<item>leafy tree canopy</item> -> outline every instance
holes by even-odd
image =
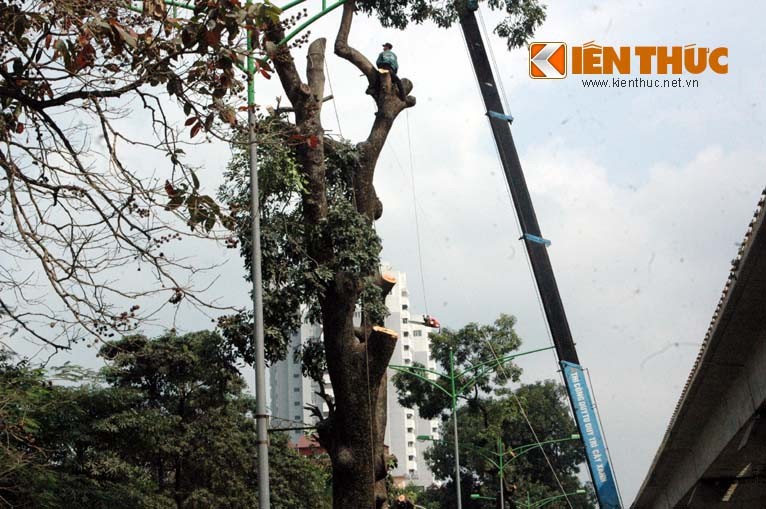
[[[532,502],[562,494],[559,481],[566,493],[571,493],[584,488],[578,477],[579,467],[585,460],[581,440],[566,440],[534,447],[523,453],[527,444],[570,438],[577,430],[569,414],[564,389],[550,380],[499,391],[497,399],[482,401],[479,407],[463,406],[458,412],[460,440],[461,485],[464,508],[479,508],[483,505],[468,498],[471,493],[494,498],[499,494],[499,475],[497,466],[489,462],[488,457],[497,463],[498,439],[505,450],[517,450],[516,456],[509,452],[505,459],[509,464],[504,470],[506,500],[510,502],[509,507],[522,507],[513,504],[514,499],[526,502],[528,494]],[[436,498],[446,507],[454,506],[454,456],[453,423],[452,418],[442,423],[441,435],[443,439],[435,443],[426,453],[426,460],[437,479],[448,480],[438,493],[427,494],[431,499]],[[573,508],[587,508],[594,507],[591,495],[574,495],[569,498]],[[549,507],[570,507],[564,499],[560,503],[554,502]]]
[[[102,347],[101,354],[108,362],[101,375],[107,385],[89,383],[78,387],[51,385],[42,371],[4,362],[0,367],[4,383],[1,396],[8,400],[13,388],[14,402],[1,408],[3,422],[15,421],[17,426],[4,428],[7,447],[0,449],[4,476],[0,478],[0,495],[16,507],[55,508],[76,507],[99,508],[247,508],[257,505],[256,452],[253,398],[244,392],[246,384],[237,371],[234,354],[223,347],[223,338],[208,331],[179,336],[167,335],[152,341],[140,336],[127,337]],[[272,506],[279,508],[314,508],[326,505],[327,471],[288,448],[285,435],[273,435],[271,452]]]
[[[522,370],[512,362],[503,362],[500,368],[490,366],[493,362],[511,354],[521,346],[521,340],[514,330],[516,319],[512,316],[503,314],[491,325],[482,325],[471,323],[456,331],[446,328],[438,333],[430,335],[431,355],[441,373],[450,374],[450,351],[454,357],[454,372],[458,374],[457,387],[465,386],[465,391],[459,396],[473,402],[478,402],[482,394],[489,393],[509,380],[517,381]],[[451,407],[451,399],[448,394],[451,390],[449,379],[444,377],[432,379],[441,389],[426,381],[406,373],[398,373],[392,378],[400,404],[407,408],[417,408],[422,418],[432,419],[447,412]],[[414,363],[415,368],[426,368],[421,363]],[[479,365],[479,369],[471,369]],[[423,370],[419,374],[426,374]]]

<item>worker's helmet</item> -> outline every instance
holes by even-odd
[[[384,43],[383,46],[384,49],[389,50],[393,48],[392,44],[387,42],[388,43]]]

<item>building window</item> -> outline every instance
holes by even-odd
[[[409,441],[408,443],[407,441],[407,446],[410,447],[414,447],[414,443],[413,441]]]
[[[295,392],[299,392],[300,391],[300,387],[294,387],[293,391]]]
[[[294,406],[300,406],[300,401],[295,401],[294,404]]]
[[[403,345],[403,348],[405,351],[410,349],[410,346],[408,345]]]
[[[300,377],[300,373],[294,373],[293,376],[294,378],[298,378]]]
[[[409,455],[408,457],[409,461],[413,461],[415,460],[415,456],[413,455]]]
[[[406,359],[404,360],[405,364],[411,364],[411,360],[410,359]]]
[[[404,331],[403,334],[404,337],[408,337],[409,336],[409,332],[408,331]]]
[[[409,411],[406,415],[407,420],[408,419],[412,419],[413,417],[413,413],[409,413]]]
[[[407,324],[408,322],[408,318],[404,317],[403,316],[402,321],[403,324]]]
[[[402,310],[408,310],[408,304],[403,304],[402,306]]]
[[[407,433],[413,433],[413,429],[412,427],[408,427],[407,429]]]
[[[301,416],[299,415],[295,415],[294,418],[297,421],[301,421]]]
[[[413,332],[413,336],[418,337],[422,336],[422,331],[420,330],[414,330]]]
[[[408,293],[407,289],[402,289],[401,291],[401,295],[405,297],[408,296]]]

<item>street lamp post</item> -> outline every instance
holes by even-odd
[[[557,439],[552,439],[541,442],[537,442],[523,445],[515,448],[506,449],[500,437],[497,437],[497,447],[495,452],[487,449],[471,446],[469,447],[488,461],[498,470],[499,481],[500,485],[500,508],[505,509],[504,498],[504,483],[505,467],[511,462],[525,454],[531,450],[549,444],[572,440],[576,440],[580,438],[580,434],[573,434],[568,437]],[[508,455],[510,455],[509,461],[505,461]]]
[[[414,366],[388,365],[391,369],[414,376],[430,384],[450,397],[454,428],[455,477],[457,501],[457,509],[462,509],[460,477],[459,440],[457,417],[457,400],[466,390],[474,385],[479,378],[497,367],[518,357],[551,349],[555,347],[548,347],[520,353],[508,355],[471,366],[460,372],[455,372],[454,353],[450,348],[449,355],[449,373],[442,373],[429,369],[424,366]],[[428,374],[446,380],[449,384],[449,390],[434,380],[430,379]],[[460,383],[466,374],[474,375],[467,382]]]
[[[247,74],[248,124],[248,154],[250,170],[251,197],[252,263],[253,301],[254,321],[253,342],[255,353],[254,363],[255,373],[256,411],[255,415],[258,457],[258,473],[259,505],[260,509],[268,509],[270,505],[268,465],[268,416],[266,404],[263,306],[260,229],[260,215],[258,189],[257,149],[255,129],[256,123],[254,77],[256,72],[253,51],[253,28],[247,28],[247,41],[246,66],[237,65]],[[322,17],[344,4],[348,0],[339,0],[328,6],[326,0],[322,1],[322,10],[305,21],[279,42],[280,45],[287,43],[299,33]],[[193,11],[197,5],[190,1],[165,0],[165,4],[173,7],[173,16],[177,16],[177,8]],[[306,1],[307,0],[292,0],[280,8],[281,13]],[[127,9],[142,13],[142,9],[128,2]],[[247,0],[246,5],[250,6],[254,0]],[[137,3],[144,3],[140,0],[133,0]]]
[[[266,406],[263,305],[259,193],[256,134],[255,95],[254,83],[255,71],[252,42],[252,28],[247,34],[248,134],[248,150],[250,171],[251,197],[251,261],[254,320],[254,357],[256,404],[256,411],[255,415],[258,470],[258,497],[260,509],[270,509],[270,503],[268,434],[269,418]],[[251,5],[251,0],[247,0],[247,5]]]
[[[455,464],[455,469],[456,479],[455,477],[457,500],[457,508],[462,509],[460,470],[459,447],[459,441],[457,417],[457,401],[456,382],[454,374],[454,353],[450,348],[450,355],[449,359],[450,365],[451,402],[451,406],[453,418],[454,442]]]

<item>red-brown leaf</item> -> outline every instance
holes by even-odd
[[[220,32],[216,30],[212,31],[208,31],[205,35],[205,39],[208,45],[213,46],[217,46],[220,42]]]
[[[194,138],[192,137],[196,136],[203,126],[201,122],[200,124],[199,121],[191,130],[191,137]]]

